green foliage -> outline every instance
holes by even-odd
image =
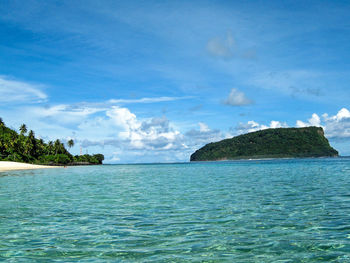
[[[73,157],[66,149],[64,145],[59,139],[54,142],[50,141],[46,143],[41,139],[35,138],[35,133],[31,130],[27,134],[27,127],[24,123],[20,126],[20,134],[9,128],[8,129],[0,117],[0,160],[34,163],[41,164],[64,165],[74,164],[74,162],[83,162],[87,164],[101,164],[104,158],[103,154],[77,156]],[[68,144],[69,147],[74,146],[74,141],[69,139]]]
[[[55,155],[42,155],[44,156],[40,156],[39,159],[39,163],[46,164],[52,164],[52,166],[55,162]]]
[[[27,128],[25,124],[23,124],[20,126],[20,131],[22,136],[23,135],[27,133]]]
[[[22,162],[24,161],[24,159],[20,154],[16,153],[13,153],[9,155],[5,158],[3,159],[6,161]]]
[[[70,163],[71,160],[70,160],[69,156],[68,156],[64,154],[58,154],[56,155],[55,156],[55,163],[60,164],[66,164]]]
[[[318,127],[308,127],[304,128],[286,128],[268,129],[250,133],[227,139],[214,143],[210,143],[206,145],[192,154],[190,160],[193,161],[218,160],[243,159],[252,158],[275,158],[298,157],[312,157],[337,156],[338,152],[330,146],[328,141],[324,136],[323,129]]]
[[[74,162],[78,164],[87,164],[85,163],[94,164],[102,164],[103,159],[104,161],[104,156],[102,154],[98,154],[92,155],[84,154],[86,155],[78,155],[74,156]]]
[[[98,161],[99,164],[103,164],[102,163],[104,159],[104,155],[102,154],[96,154],[94,155],[93,155]]]
[[[68,147],[70,148],[74,146],[74,142],[71,138],[67,143],[68,143]]]
[[[74,160],[73,159],[71,155],[63,154],[58,154],[54,155],[44,155],[39,157],[39,163],[43,164],[54,165],[65,165],[70,163]]]

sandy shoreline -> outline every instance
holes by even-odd
[[[54,166],[36,165],[23,163],[6,161],[0,161],[0,172],[10,171],[15,170],[26,170],[39,169],[56,168],[60,168],[60,166]]]

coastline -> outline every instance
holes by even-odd
[[[288,157],[270,157],[262,158],[264,157],[258,158],[241,158],[229,159],[225,159],[209,160],[189,161],[189,163],[193,163],[212,162],[223,162],[242,161],[259,161],[278,160],[284,160],[303,159],[323,159],[342,158],[349,158],[350,156],[343,156],[337,155],[339,156],[312,156]]]
[[[63,167],[61,166],[52,166],[38,165],[23,163],[7,161],[0,161],[0,172],[12,171],[19,170],[27,170],[42,169],[61,168]]]

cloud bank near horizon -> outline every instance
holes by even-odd
[[[191,153],[208,143],[250,132],[271,128],[319,126],[324,128],[326,137],[330,139],[343,139],[350,140],[350,113],[348,109],[342,108],[334,115],[324,114],[320,117],[315,113],[306,121],[296,120],[295,125],[288,126],[287,122],[273,120],[268,124],[262,124],[252,120],[245,123],[241,122],[234,127],[227,130],[212,129],[204,122],[199,122],[193,128],[183,129],[164,115],[150,118],[140,118],[128,108],[123,106],[110,106],[106,108],[85,107],[79,108],[75,105],[57,105],[49,107],[34,105],[27,105],[23,115],[23,121],[40,136],[46,140],[51,140],[58,137],[63,141],[73,138],[77,143],[73,150],[77,155],[80,147],[87,150],[105,153],[107,162],[140,162],[144,160],[152,161],[152,156],[157,156],[159,162],[182,161],[187,161]]]

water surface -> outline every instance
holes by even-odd
[[[297,159],[291,160],[247,161],[153,165],[109,165],[0,173],[0,261],[9,262],[350,262],[350,159]]]

